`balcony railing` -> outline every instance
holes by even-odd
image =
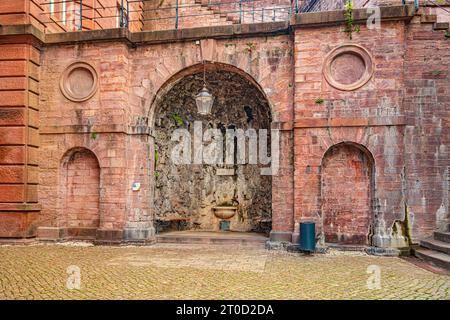
[[[40,3],[44,10],[41,20],[47,28],[47,32],[61,32],[116,28],[127,28],[133,31],[187,28],[198,26],[251,23],[288,20],[293,12],[298,11],[298,0],[186,0],[87,0],[44,0]]]
[[[328,8],[337,9],[348,0],[327,0],[332,1],[328,7],[326,0],[42,0],[40,4],[44,10],[41,20],[47,28],[47,32],[59,32],[92,30],[114,28],[127,28],[131,31],[154,30],[163,30],[195,27],[268,22],[275,21],[288,21],[293,13],[316,11]],[[353,0],[356,7],[361,6],[368,2],[367,0]],[[404,4],[413,1],[418,5],[418,0],[398,0]]]

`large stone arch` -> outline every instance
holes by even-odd
[[[375,188],[375,162],[374,158],[368,149],[362,145],[351,142],[342,142],[333,145],[325,152],[322,159],[320,187],[322,234],[325,242],[330,243],[364,245],[370,245],[374,229],[375,218],[373,207],[373,203]]]
[[[207,72],[222,71],[236,73],[254,85],[267,101],[270,107],[272,120],[275,118],[271,101],[264,91],[261,85],[257,82],[253,76],[238,67],[227,63],[206,61],[203,63],[197,63],[182,69],[172,75],[161,85],[152,99],[146,115],[148,120],[148,124],[150,128],[154,128],[155,115],[158,111],[157,108],[165,94],[169,91],[180,81],[186,76],[203,72],[204,69]]]
[[[270,137],[272,114],[270,103],[262,89],[252,77],[236,67],[220,63],[198,64],[184,69],[173,76],[159,89],[149,109],[148,120],[153,132],[151,151],[154,176],[154,204],[155,220],[160,221],[175,220],[188,217],[190,226],[206,230],[217,230],[219,222],[212,213],[212,207],[230,204],[238,208],[236,216],[231,219],[231,230],[240,231],[270,231],[272,180],[270,176],[264,176],[260,174],[261,165],[232,165],[202,164],[174,165],[170,156],[171,150],[176,142],[171,141],[171,134],[177,129],[185,129],[192,133],[195,123],[201,123],[203,130],[207,128],[218,129],[223,134],[229,129],[266,129]],[[207,87],[215,97],[212,114],[207,116],[197,114],[194,97],[202,87],[203,69],[205,68]]]

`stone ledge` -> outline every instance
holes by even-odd
[[[131,33],[127,29],[123,28],[115,28],[111,29],[104,29],[100,30],[67,32],[61,33],[51,33],[45,34],[45,44],[58,44],[78,42],[99,41],[125,41],[131,43]]]
[[[292,238],[292,232],[280,231],[271,231],[270,234],[270,242],[291,242]]]
[[[190,28],[174,30],[167,30],[132,32],[124,28],[119,28],[85,31],[80,32],[50,33],[46,34],[31,24],[17,25],[8,25],[0,26],[0,37],[5,36],[20,36],[27,35],[32,36],[45,45],[85,42],[116,41],[123,41],[132,46],[142,43],[167,43],[181,41],[197,40],[207,38],[214,38],[219,39],[228,38],[260,36],[283,34],[289,34],[291,31],[291,27],[298,28],[320,27],[345,23],[345,19],[342,10],[338,11],[331,11],[296,14],[288,21],[260,23],[232,25]],[[415,14],[415,9],[413,5],[407,5],[405,6],[391,6],[381,7],[381,13],[382,21],[409,21]],[[366,21],[368,17],[367,9],[354,9],[354,22],[359,23]]]
[[[291,244],[289,242],[279,241],[272,241],[268,240],[270,241],[266,241],[265,245],[265,249],[270,250],[286,250],[287,246]]]
[[[36,203],[27,204],[21,203],[0,203],[0,211],[16,212],[31,211],[40,211],[41,209],[41,205]]]
[[[410,256],[410,248],[385,248],[369,246],[352,245],[327,244],[324,246],[320,246],[318,245],[313,253],[316,254],[325,254],[329,252],[329,249],[333,249],[338,251],[357,252],[364,252],[370,255],[381,256]],[[292,253],[309,254],[313,254],[301,249],[299,244],[292,243],[288,242],[281,242],[267,241],[265,246],[267,250],[279,250],[286,251]]]
[[[273,22],[252,24],[232,25],[191,28],[172,30],[150,31],[146,31],[131,33],[131,41],[134,43],[157,43],[181,41],[196,40],[206,38],[226,38],[244,36],[252,36],[274,34],[289,34],[289,24],[288,20],[283,22]]]
[[[44,43],[46,35],[32,24],[24,24],[22,25],[0,25],[0,37],[5,36],[16,36],[31,35],[33,36],[41,42]]]
[[[381,256],[401,256],[410,255],[410,249],[408,248],[403,249],[391,248],[371,247],[365,248],[365,252],[370,255]]]
[[[292,17],[290,25],[294,27],[321,27],[333,25],[337,25],[345,23],[344,10],[339,10],[337,11],[329,11],[305,13],[297,14]],[[415,9],[414,5],[406,5],[404,6],[392,6],[380,7],[382,21],[403,20],[409,21],[415,16]],[[367,7],[362,9],[354,9],[353,11],[354,23],[366,22],[370,15],[367,11]]]
[[[140,126],[114,125],[96,125],[92,126],[82,125],[69,125],[65,126],[48,126],[41,128],[39,134],[43,135],[44,134],[90,134],[94,132],[98,134],[103,133],[117,133],[131,135],[151,135],[152,133],[150,127]]]
[[[44,40],[45,44],[57,44],[94,41],[124,41],[133,46],[142,43],[162,43],[203,39],[206,38],[223,38],[280,34],[289,34],[289,21],[283,22],[273,22],[253,24],[231,25],[191,28],[170,30],[131,32],[124,28],[119,28],[78,32],[73,32],[46,34]]]
[[[308,255],[315,253],[324,254],[328,252],[328,247],[318,246],[317,245],[314,252],[312,252],[306,251],[301,249],[300,245],[296,244],[289,244],[286,248],[288,253],[289,252],[296,253],[300,253]]]
[[[295,121],[294,128],[310,128],[333,127],[360,127],[383,126],[404,126],[408,125],[406,118],[402,116],[395,117],[387,117],[355,118],[337,118],[333,119],[321,118],[306,118],[299,120]]]

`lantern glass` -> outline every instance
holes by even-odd
[[[209,92],[205,86],[204,86],[202,90],[197,94],[196,98],[195,98],[198,111],[199,114],[206,115],[211,113],[212,106],[214,101],[214,98],[210,92],[209,94]]]

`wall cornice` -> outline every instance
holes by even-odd
[[[121,28],[76,32],[54,33],[44,33],[31,24],[17,25],[8,25],[0,26],[0,38],[3,42],[6,37],[31,36],[44,45],[53,45],[88,42],[115,41],[122,41],[132,46],[144,44],[169,43],[183,41],[190,41],[208,38],[223,39],[241,37],[253,37],[286,34],[290,34],[293,29],[331,26],[345,23],[343,11],[329,11],[325,12],[302,13],[293,15],[290,21],[235,25],[217,26],[172,30],[151,31],[131,32],[125,28]],[[396,6],[380,7],[382,21],[410,21],[415,14],[414,5]],[[355,9],[353,13],[355,23],[361,23],[367,20],[370,14],[366,9]]]

